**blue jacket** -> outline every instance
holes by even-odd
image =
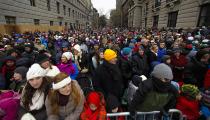
[[[158,61],[161,62],[161,58],[165,55],[166,55],[166,49],[165,48],[161,49],[163,48],[159,48],[158,51]]]
[[[70,75],[71,79],[76,80],[77,77],[79,73],[79,71],[77,66],[74,62],[73,65],[74,69],[75,67],[74,71],[75,70],[74,74],[72,74]]]

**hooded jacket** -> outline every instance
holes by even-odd
[[[146,80],[141,83],[143,84],[139,84],[139,88],[138,89],[134,95],[133,100],[132,100],[130,105],[129,106],[129,111],[133,112],[136,111],[148,112],[149,111],[163,111],[161,110],[167,111],[175,106],[176,100],[175,100],[178,95],[178,92],[174,86],[169,83],[171,82],[163,82],[160,80],[154,77],[153,77],[150,79]]]

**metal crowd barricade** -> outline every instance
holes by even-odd
[[[137,114],[135,120],[140,120],[138,119],[142,120],[155,120],[156,119],[156,115],[157,115],[161,112],[159,111],[152,111],[150,112],[137,112]],[[124,120],[129,120],[130,112],[122,112],[118,113],[107,113],[107,120],[111,119],[109,118],[115,118],[112,120],[118,120],[119,117],[123,117],[126,119]],[[182,113],[182,112],[176,109],[171,109],[169,110],[168,119],[166,120],[170,119],[168,120],[174,120],[172,119],[174,114],[177,113],[179,117],[178,119],[180,120],[184,120],[185,118]],[[164,117],[162,117],[161,120],[164,120]],[[149,115],[149,119],[148,119],[148,115]],[[141,116],[140,118],[138,117]]]

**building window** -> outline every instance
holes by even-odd
[[[69,8],[68,10],[69,14],[69,18],[71,14],[71,9]]]
[[[149,4],[150,3],[146,3],[146,11],[150,10],[149,9],[149,6],[148,8]]]
[[[145,18],[145,28],[147,28],[147,18]]]
[[[65,26],[69,25],[67,24],[69,23],[65,22]]]
[[[159,7],[161,4],[161,0],[155,0],[155,7]]]
[[[168,23],[167,27],[176,27],[177,19],[178,11],[174,11],[176,12],[172,12],[168,14]]]
[[[34,19],[34,25],[39,25],[40,24],[40,20],[38,19]]]
[[[59,22],[59,25],[62,26],[62,22]]]
[[[74,19],[75,14],[74,10],[72,10],[73,16]]]
[[[53,26],[53,21],[50,21],[50,26]]]
[[[210,26],[210,13],[209,15],[210,11],[210,4],[206,4],[206,5],[201,6],[200,16],[199,19],[198,26]]]
[[[60,3],[58,2],[56,2],[57,9],[57,13],[60,14]]]
[[[31,6],[35,6],[35,0],[30,0],[30,4]]]
[[[47,0],[47,8],[49,12],[51,10],[50,1],[51,0]]]
[[[153,27],[157,28],[158,27],[159,15],[155,16],[153,18]]]
[[[16,24],[16,17],[10,16],[5,16],[6,24]]]
[[[64,4],[63,7],[64,15],[66,15],[66,6]]]

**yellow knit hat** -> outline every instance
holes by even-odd
[[[104,59],[107,61],[113,60],[112,59],[117,57],[117,56],[116,52],[110,49],[107,49],[104,53]]]

